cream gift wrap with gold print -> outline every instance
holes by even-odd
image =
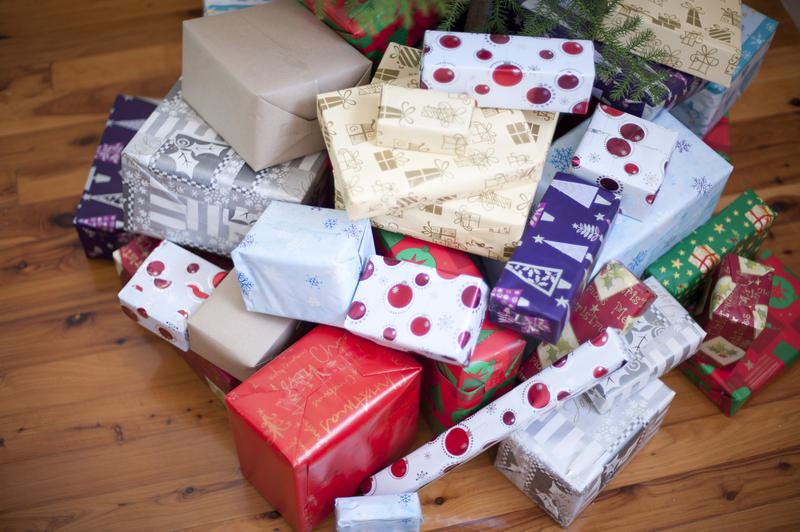
[[[384,85],[382,90],[376,125],[376,143],[382,146],[419,151],[455,155],[464,155],[470,133],[470,127],[475,101],[469,94],[457,94]]]

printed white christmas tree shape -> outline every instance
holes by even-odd
[[[551,183],[551,187],[561,192],[566,196],[580,204],[587,209],[595,202],[602,205],[609,205],[610,203],[599,195],[599,200],[596,201],[597,193],[599,189],[595,186],[585,183],[570,182],[557,179]]]
[[[569,289],[572,284],[560,278],[563,274],[563,270],[558,268],[545,267],[514,261],[508,261],[506,268],[521,279],[525,283],[535,288],[550,297],[556,289]]]
[[[544,240],[545,243],[571,258],[578,263],[582,262],[587,255],[588,251],[588,246],[548,240]]]

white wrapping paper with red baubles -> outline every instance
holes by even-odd
[[[416,491],[520,429],[557,408],[569,397],[580,395],[600,381],[603,377],[621,367],[627,358],[626,349],[618,333],[610,327],[598,337],[582,345],[571,354],[542,371],[431,441],[364,481],[360,487],[366,496]]]

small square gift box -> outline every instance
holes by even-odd
[[[695,357],[697,361],[728,369],[743,356],[745,351],[766,327],[769,302],[772,290],[773,270],[769,266],[729,253],[723,258],[719,267],[708,282],[706,296],[698,311],[699,322],[708,334]]]
[[[558,173],[532,215],[519,244],[491,293],[489,303],[490,319],[496,323],[554,344],[561,335],[576,301],[585,286],[606,234],[618,210],[619,200],[613,193],[585,182],[571,175]]]
[[[368,338],[381,345],[415,353],[441,361],[466,366],[478,339],[486,308],[488,286],[480,279],[470,275],[454,275],[435,270],[423,265],[375,255],[368,260],[353,297],[344,326],[350,332]]]
[[[599,379],[616,370],[625,363],[626,355],[623,343],[616,331],[608,328],[604,333],[588,342],[558,363],[544,370],[532,379],[521,384],[403,458],[364,481],[360,489],[366,495],[378,495],[416,491],[444,475],[457,466],[468,461],[518,430],[556,410],[569,398],[581,395]]]
[[[417,492],[367,497],[355,497],[337,498],[335,502],[336,528],[337,532],[419,532],[420,527],[423,520],[420,502]]]
[[[186,250],[168,241],[162,241],[147,258],[118,295],[124,313],[142,326],[170,342],[181,350],[186,351],[190,348],[187,330],[187,319],[208,297],[225,276],[227,272]]]
[[[420,366],[410,355],[377,345],[341,329],[328,326],[318,326],[226,396],[232,432],[243,474],[281,514],[297,532],[308,532],[334,510],[335,498],[355,496],[360,483],[371,474],[399,459],[413,442],[417,431]]]
[[[629,349],[630,358],[627,364],[615,372],[602,379],[586,393],[586,397],[591,401],[597,411],[603,413],[607,412],[646,386],[655,379],[659,378],[686,360],[695,353],[705,337],[706,333],[680,304],[654,278],[647,278],[643,284],[657,296],[654,302],[623,336],[623,340]]]
[[[435,31],[429,30],[425,33],[419,86],[433,90],[451,92],[464,92],[474,95],[480,107],[550,111],[586,114],[595,77],[594,48],[592,41],[517,36]]]
[[[529,359],[521,373],[522,378],[528,378],[537,371],[554,363],[583,343],[598,335],[609,326],[615,328],[625,335],[656,299],[656,294],[619,262],[612,260],[606,265],[581,294],[576,303],[567,325],[557,343],[541,342],[537,348],[535,356]]]
[[[678,137],[678,133],[601,103],[597,108],[581,141],[575,151],[571,161],[572,173],[578,177],[616,193],[621,198],[620,209],[623,214],[641,220],[650,212],[665,176],[667,165]]]
[[[465,92],[461,94],[406,88],[387,84],[382,87],[376,127],[375,143],[386,147],[463,156],[469,138],[472,115],[475,105],[475,99]]]
[[[87,257],[112,258],[112,252],[133,238],[132,234],[125,232],[124,224],[121,167],[121,156],[124,148],[157,106],[150,101],[133,97],[120,95],[116,98],[98,146],[73,221]]]
[[[622,404],[603,414],[595,411],[585,396],[575,397],[553,412],[536,420],[521,430],[515,432],[500,444],[494,466],[562,527],[567,527],[599,494],[624,466],[628,464],[653,437],[662,423],[675,393],[656,378]]]
[[[372,232],[367,220],[351,222],[344,211],[273,201],[267,207],[252,229],[231,254],[236,270],[245,306],[251,311],[342,327],[361,272],[368,258],[375,253]]]
[[[684,307],[695,303],[702,289],[704,280],[715,270],[726,253],[738,254],[746,258],[754,258],[775,220],[776,214],[753,190],[747,190],[729,205],[674,246],[646,269],[644,277],[654,276]]]

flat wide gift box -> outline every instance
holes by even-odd
[[[170,91],[124,150],[122,156],[122,169],[126,229],[221,254],[228,255],[248,231],[270,200],[302,202],[314,197],[327,163],[325,151],[316,153],[256,172],[183,100],[180,80]]]
[[[238,272],[234,269],[217,287],[204,304],[188,317],[188,332],[193,351],[242,382],[287,348],[293,342],[307,332],[311,326],[307,323],[283,317],[248,311],[245,306],[240,289],[238,278]]]
[[[571,175],[558,172],[533,213],[523,235],[521,244],[515,250],[490,295],[489,302],[490,319],[496,323],[554,344],[560,337],[578,298],[585,287],[596,258],[619,207],[619,201],[613,193],[585,182]]]
[[[492,185],[465,198],[440,199],[390,214],[372,217],[371,221],[374,226],[413,236],[420,239],[493,259],[508,260],[518,244],[525,226],[542,167],[540,162],[545,159],[553,136],[558,115],[554,113],[523,111],[530,133],[524,135],[524,130],[520,130],[520,139],[531,140],[535,144],[537,165],[532,172],[531,179],[503,185],[499,179],[488,184]],[[419,50],[405,46],[391,45],[376,71],[373,83],[379,82],[403,87],[419,85]],[[343,208],[340,191],[337,197],[339,208]]]
[[[754,258],[774,221],[776,214],[756,193],[749,189],[725,208],[674,246],[646,269],[645,277],[653,276],[683,305],[693,304],[704,286],[703,282],[718,266],[722,257],[727,253],[737,254],[747,258]]]
[[[562,527],[567,527],[597,496],[624,466],[628,464],[653,437],[662,423],[675,393],[656,378],[625,402],[604,414],[597,413],[585,396],[574,398],[555,411],[514,433],[500,444],[494,466]]]
[[[625,363],[626,353],[619,335],[612,329],[607,329],[602,335],[583,345],[563,361],[544,370],[533,379],[521,384],[421,447],[364,481],[360,489],[366,495],[378,495],[416,491],[444,475],[457,466],[466,462],[521,428],[557,409],[567,398],[580,396],[599,378],[617,369]]]
[[[316,94],[360,85],[368,81],[372,63],[319,21],[313,14],[293,0],[275,0],[266,4],[217,16],[183,21],[183,68],[184,98],[241,156],[256,171],[319,151],[325,147],[315,115]]]
[[[653,303],[622,337],[629,350],[630,358],[627,364],[615,372],[605,377],[586,393],[585,397],[591,401],[597,411],[602,413],[607,412],[650,383],[673,369],[695,353],[706,334],[684,308],[653,278],[649,278],[643,282],[657,297]]]
[[[730,87],[726,88],[716,83],[710,83],[693,95],[671,109],[671,113],[699,136],[705,136],[714,127],[756,76],[776,31],[778,23],[745,5],[742,5],[741,29],[742,33],[742,55],[734,70]]]
[[[767,385],[793,365],[800,355],[800,278],[785,267],[778,257],[770,252],[763,252],[758,260],[774,270],[772,293],[769,304],[766,328],[746,351],[744,356],[729,370],[721,369],[690,358],[679,367],[726,415],[733,416],[751,396]]]
[[[134,136],[156,107],[156,104],[144,99],[119,95],[115,100],[102,135],[73,221],[87,257],[99,257],[111,259],[113,251],[128,242],[134,236],[124,230],[124,226],[121,166],[121,157],[123,149]]]
[[[634,17],[639,17],[642,22],[641,28],[651,30],[668,56],[663,63],[680,71],[729,87],[733,73],[741,57],[741,0],[660,0],[656,3],[649,0],[621,0],[606,23],[607,28],[619,25]]]
[[[151,253],[118,295],[123,312],[134,321],[184,351],[189,350],[190,346],[187,331],[187,319],[208,297],[225,276],[226,272],[194,254],[168,241],[162,241]]]
[[[420,502],[416,492],[399,494],[365,497],[367,496],[339,498],[335,501],[336,521],[336,532],[419,532],[421,524],[423,520]]]
[[[690,131],[669,113],[662,113],[653,120],[655,124],[678,132],[678,138],[661,189],[652,206],[652,210],[642,221],[626,216],[618,216],[605,239],[605,243],[596,261],[592,277],[610,260],[616,259],[637,276],[641,276],[645,268],[701,224],[710,218],[724,188],[733,167]],[[588,126],[588,120],[554,142],[548,156],[534,204],[538,204],[556,172],[569,172],[574,151]]]
[[[377,345],[340,329],[327,326],[318,326],[227,396],[229,417],[242,473],[281,514],[297,532],[307,532],[333,511],[335,498],[355,496],[360,483],[372,473],[399,458],[415,440],[417,424],[420,366],[410,355]]]
[[[480,106],[487,107],[587,114],[595,77],[594,50],[592,41],[547,38],[428,30],[425,34],[419,86],[433,90],[471,94]]]
[[[251,311],[343,327],[361,273],[369,257],[375,254],[372,232],[366,220],[351,222],[344,211],[273,201],[267,207],[249,233],[233,251],[232,255],[245,307]]]

